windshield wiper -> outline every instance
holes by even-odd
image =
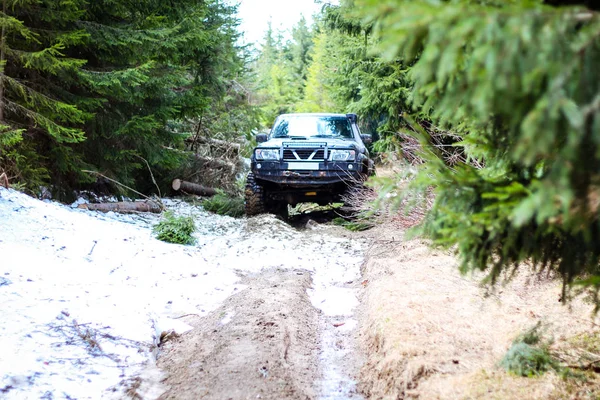
[[[307,140],[307,138],[303,136],[294,136],[284,135],[282,136],[276,136],[273,138],[291,138],[293,140]]]

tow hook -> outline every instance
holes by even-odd
[[[288,171],[283,171],[283,176],[286,177],[299,177],[302,175],[296,172]]]

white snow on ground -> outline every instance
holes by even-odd
[[[123,398],[130,389],[146,400],[157,398],[163,389],[160,384],[161,374],[155,367],[156,345],[162,332],[173,330],[182,332],[189,328],[177,318],[187,314],[205,315],[218,307],[229,296],[241,289],[239,274],[259,273],[264,268],[303,269],[315,272],[315,293],[320,293],[341,280],[354,279],[361,259],[361,244],[314,233],[308,236],[269,216],[236,220],[207,213],[199,207],[175,200],[167,201],[167,207],[179,214],[195,216],[198,245],[186,246],[163,243],[153,238],[152,227],[161,217],[153,215],[103,214],[36,200],[14,191],[0,188],[0,338],[0,399],[72,399]],[[319,297],[321,306],[333,298]]]

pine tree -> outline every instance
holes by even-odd
[[[83,125],[92,115],[73,105],[74,94],[68,88],[75,78],[78,70],[86,61],[78,57],[70,57],[65,54],[66,47],[83,42],[86,36],[82,29],[73,29],[73,24],[83,13],[84,1],[76,0],[67,2],[55,0],[2,0],[0,19],[0,124],[2,128],[0,135],[0,168],[9,170],[10,177],[19,179],[33,192],[37,191],[39,185],[46,183],[50,170],[67,171],[63,161],[72,158],[70,144],[81,142],[84,138]],[[40,149],[53,154],[54,158],[48,162],[39,156]]]
[[[414,83],[414,106],[419,107],[438,124],[463,136],[462,146],[469,158],[483,161],[484,168],[476,168],[467,162],[450,169],[429,145],[425,131],[420,135],[428,161],[418,180],[422,187],[435,187],[436,201],[423,227],[438,244],[459,247],[463,271],[489,269],[492,282],[506,269],[517,268],[527,259],[542,269],[558,270],[567,286],[578,279],[600,289],[600,200],[600,13],[582,6],[562,7],[560,0],[548,5],[541,1],[451,1],[447,2],[362,0],[358,3],[377,21],[382,51],[388,57],[400,56],[416,62],[410,73]]]
[[[372,34],[372,23],[365,22],[353,15],[357,11],[353,1],[342,0],[339,6],[328,5],[325,9],[319,26],[327,46],[323,61],[326,65],[327,77],[320,89],[341,111],[358,113],[361,117],[360,122],[363,130],[373,134],[377,140],[373,148],[379,151],[396,150],[400,148],[401,140],[397,132],[407,124],[400,116],[403,110],[407,107],[411,93],[412,83],[408,77],[408,67],[400,60],[385,60],[372,53],[375,41]]]
[[[300,97],[302,82],[294,76],[294,69],[290,59],[286,57],[286,50],[282,42],[282,35],[273,31],[270,22],[269,24],[262,45],[259,57],[256,62],[257,78],[257,85],[256,90],[262,106],[262,122],[264,126],[268,126],[273,122],[277,115],[292,111]]]
[[[216,0],[201,2],[194,0],[173,2],[164,0],[132,2],[101,0],[89,3],[86,15],[79,23],[90,36],[84,46],[72,48],[72,53],[83,54],[89,61],[80,75],[81,87],[86,96],[80,105],[94,112],[96,117],[85,126],[89,139],[82,148],[85,160],[104,174],[125,184],[144,190],[154,190],[145,160],[164,184],[171,180],[170,172],[179,167],[185,159],[180,152],[171,149],[183,149],[183,140],[190,130],[187,122],[199,116],[216,112],[216,106],[228,91],[232,77],[230,72],[242,68],[235,42],[237,38],[235,31],[234,7],[227,6]]]
[[[308,74],[308,69],[311,59],[311,51],[313,47],[313,34],[310,29],[304,16],[302,16],[298,23],[292,30],[292,41],[290,51],[295,74],[302,82],[306,81]]]

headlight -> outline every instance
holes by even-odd
[[[279,160],[279,150],[277,149],[257,149],[255,153],[255,156],[257,160]]]
[[[330,160],[333,161],[354,161],[356,156],[356,152],[353,150],[331,150],[330,153]]]

